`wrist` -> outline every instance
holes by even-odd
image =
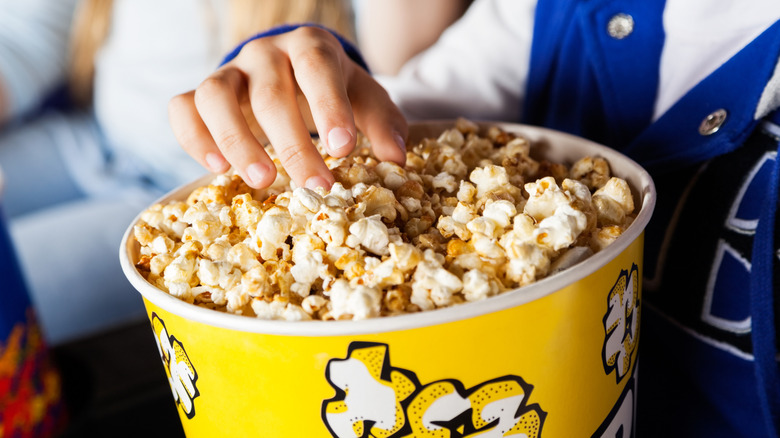
[[[233,60],[240,52],[244,46],[250,42],[261,38],[283,34],[305,26],[317,27],[325,30],[332,34],[337,39],[348,56],[351,59],[367,71],[369,71],[368,67],[363,57],[355,45],[347,39],[335,31],[324,26],[314,23],[302,23],[298,24],[288,24],[280,25],[254,35],[241,42],[223,58],[219,65],[219,67]]]

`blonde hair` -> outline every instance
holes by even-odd
[[[230,0],[230,28],[229,42],[232,46],[259,32],[281,24],[310,22],[321,24],[335,30],[353,42],[355,38],[354,21],[349,0]],[[95,63],[95,56],[109,34],[114,0],[81,0],[75,14],[70,49],[69,82],[70,93],[76,103],[85,107],[91,102]]]

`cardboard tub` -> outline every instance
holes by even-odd
[[[607,158],[614,174],[629,181],[635,196],[637,219],[612,245],[573,267],[529,285],[485,300],[427,312],[358,321],[270,321],[218,312],[183,302],[150,285],[135,268],[139,248],[129,226],[119,252],[125,275],[142,296],[187,437],[407,437],[523,436],[528,437],[614,437],[620,429],[625,437],[632,434],[637,383],[637,353],[642,303],[643,235],[655,204],[655,187],[647,172],[631,160],[609,148],[569,135],[537,127],[498,123],[505,130],[521,134],[534,143],[535,155],[570,164],[585,155]],[[431,137],[454,125],[452,120],[412,126],[411,138]],[[160,201],[186,198],[192,189],[209,181],[210,175],[165,195]]]

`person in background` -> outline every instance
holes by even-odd
[[[354,4],[357,39],[361,53],[374,74],[395,75],[407,61],[436,42],[444,30],[462,16],[471,2],[470,0],[427,0],[422,2],[411,0],[355,0]]]
[[[777,222],[780,122],[780,2],[769,0],[711,2],[680,0],[578,2],[573,0],[476,0],[463,17],[443,33],[435,44],[403,66],[397,75],[372,77],[353,50],[320,28],[290,26],[264,34],[233,50],[222,65],[198,87],[171,100],[169,109],[172,126],[183,148],[198,162],[216,172],[232,167],[253,187],[269,186],[277,173],[235,102],[250,101],[253,121],[263,128],[287,173],[299,186],[328,188],[334,180],[309,138],[308,113],[330,156],[346,156],[354,147],[358,129],[368,137],[377,158],[404,164],[407,119],[466,117],[472,119],[523,122],[558,129],[598,141],[631,156],[650,171],[658,186],[658,206],[647,232],[637,424],[623,430],[624,437],[636,430],[640,436],[777,437],[780,423],[780,381],[777,358],[778,260]],[[299,108],[297,89],[309,103]]]
[[[353,18],[349,1],[336,0],[172,0],[163,2],[147,0],[0,0],[0,162],[6,182],[3,206],[10,219],[10,230],[47,342],[57,344],[99,331],[144,314],[142,300],[122,274],[117,255],[122,234],[135,215],[160,195],[203,174],[204,170],[179,147],[167,121],[167,102],[173,95],[194,87],[218,65],[225,50],[258,30],[286,22],[309,22],[327,25],[352,38]]]

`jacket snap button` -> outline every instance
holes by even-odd
[[[699,134],[706,136],[713,134],[718,131],[725,121],[727,117],[727,111],[723,109],[718,109],[707,116],[701,123],[699,127]]]
[[[634,31],[634,21],[632,16],[624,13],[618,13],[611,18],[608,23],[607,28],[608,33],[611,37],[619,40],[627,37]]]

